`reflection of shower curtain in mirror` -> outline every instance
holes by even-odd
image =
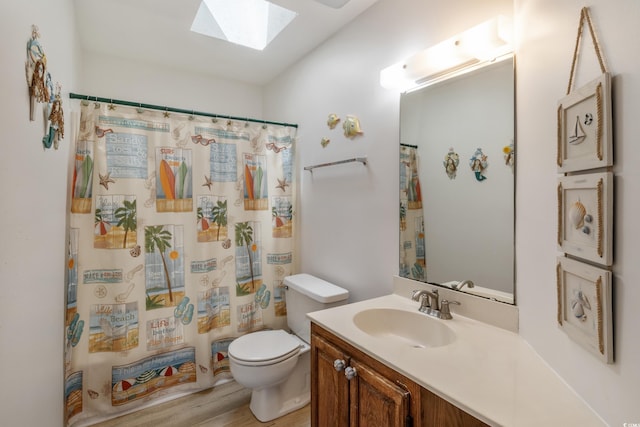
[[[401,145],[400,150],[400,244],[400,257],[399,276],[404,277],[426,280],[426,269],[425,236],[422,200],[418,170],[419,166],[417,148],[412,146]]]
[[[87,425],[161,400],[214,386],[230,379],[227,347],[235,336],[265,327],[278,328],[287,324],[282,278],[293,273],[294,152],[295,128],[190,116],[85,102],[81,109],[71,167],[71,174],[65,348],[65,391],[68,425]]]

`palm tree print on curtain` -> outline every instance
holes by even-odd
[[[238,336],[258,329],[286,327],[286,303],[281,287],[285,277],[294,273],[294,224],[295,208],[294,127],[184,115],[90,102],[79,103],[80,114],[70,155],[69,237],[66,318],[64,336],[65,413],[68,426],[92,424],[161,401],[213,387],[231,379],[227,354],[228,345]]]
[[[137,224],[136,200],[135,196],[119,195],[102,195],[96,198],[94,248],[111,249],[131,248],[136,245],[137,238],[136,232]]]
[[[262,283],[262,279],[261,275],[262,271],[260,258],[261,254],[259,243],[257,239],[260,234],[259,223],[251,222],[235,223],[236,264],[236,281],[237,283],[236,292],[238,296],[246,295],[254,293]]]
[[[180,301],[184,295],[184,266],[182,262],[182,248],[175,243],[181,240],[182,226],[163,225],[145,227],[145,248],[147,309],[176,305],[176,301]]]
[[[210,242],[226,240],[228,235],[227,224],[227,200],[217,196],[198,196],[197,201],[197,218],[198,242]]]

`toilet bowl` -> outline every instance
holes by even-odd
[[[284,281],[287,305],[287,323],[293,334],[283,330],[268,330],[249,333],[234,340],[228,347],[228,355],[231,372],[236,382],[252,390],[250,408],[257,419],[263,422],[270,421],[302,407],[310,402],[310,340],[309,323],[305,313],[344,304],[348,299],[348,291],[315,277],[305,274],[286,277]]]
[[[295,336],[282,330],[269,330],[252,333],[239,338],[231,343],[228,353],[231,371],[236,381],[245,387],[252,389],[250,409],[260,421],[265,422],[279,417],[304,406],[310,401],[310,383],[309,372],[305,373],[304,365],[309,363],[308,357],[310,346]]]

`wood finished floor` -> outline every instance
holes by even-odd
[[[213,397],[213,389],[206,390],[159,405],[115,418],[101,423],[95,424],[94,427],[165,427],[251,427],[255,426],[268,427],[310,427],[310,404],[281,418],[265,423],[260,422],[254,417],[249,408],[250,390],[245,389],[233,382],[216,387],[215,397]]]

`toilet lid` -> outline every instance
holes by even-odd
[[[282,330],[269,330],[251,333],[240,337],[236,339],[229,345],[228,350],[229,355],[238,360],[249,362],[264,362],[282,358],[298,351],[301,344],[299,340],[294,336]]]

